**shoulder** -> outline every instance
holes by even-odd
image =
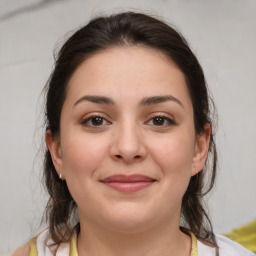
[[[50,235],[49,229],[47,229],[38,236],[36,242],[36,248],[38,255],[39,256],[43,256],[48,255],[46,256],[51,256],[55,255],[64,256],[70,255],[70,244],[69,242],[65,243],[61,243],[60,245],[53,245],[55,244]]]
[[[252,252],[248,250],[239,244],[235,242],[224,236],[220,235],[216,235],[216,240],[219,247],[219,255],[222,256],[254,256],[256,255]],[[202,243],[201,241],[197,240],[198,248],[198,256],[215,256],[215,249]]]
[[[65,256],[69,255],[70,249],[70,243],[63,243],[59,246],[55,246],[53,245],[54,243],[52,239],[51,238],[49,230],[47,229],[39,234],[35,237],[33,238],[27,243],[23,245],[10,254],[4,255],[7,256],[52,256],[56,254],[58,255]]]
[[[27,243],[21,246],[11,253],[6,256],[30,256],[30,252],[31,250],[30,245],[31,244]]]
[[[241,245],[224,236],[220,235],[216,235],[217,243],[220,249],[220,254],[222,251],[223,255],[231,256],[248,256],[254,256],[256,255],[252,252],[248,250]],[[221,254],[219,255],[221,256]]]

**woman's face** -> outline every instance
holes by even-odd
[[[98,53],[83,62],[74,73],[68,85],[67,95],[61,112],[60,135],[57,139],[47,133],[47,144],[50,150],[56,169],[66,181],[69,189],[78,206],[79,216],[81,223],[92,223],[113,229],[134,230],[140,231],[158,225],[179,225],[182,198],[188,185],[190,178],[202,169],[207,154],[209,139],[209,128],[199,136],[195,135],[192,105],[183,74],[177,66],[167,57],[156,50],[144,47],[126,47],[112,48]]]

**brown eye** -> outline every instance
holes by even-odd
[[[175,121],[165,116],[155,116],[157,117],[152,117],[154,118],[150,119],[149,124],[153,125],[154,126],[169,126],[177,124],[175,122]]]
[[[98,125],[102,125],[103,123],[103,118],[99,117],[94,117],[91,119],[91,123],[96,126]]]
[[[157,117],[153,119],[153,124],[156,125],[163,125],[165,121],[165,118],[161,117]]]
[[[84,126],[91,127],[101,126],[105,125],[110,124],[106,119],[100,116],[92,116],[90,117],[89,117],[82,121],[82,125]]]

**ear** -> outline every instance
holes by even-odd
[[[198,135],[197,134],[195,145],[194,155],[193,157],[192,176],[196,175],[199,172],[203,169],[208,153],[210,140],[211,134],[211,128],[210,124],[206,124],[204,128],[204,131]]]
[[[62,154],[61,149],[59,136],[53,136],[51,130],[47,130],[46,133],[45,137],[47,148],[49,149],[54,166],[59,176],[60,173],[62,175],[62,179],[64,179],[62,171],[63,169],[63,165]]]

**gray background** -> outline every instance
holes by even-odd
[[[256,104],[255,100],[256,94],[256,0],[250,0],[161,0],[120,1],[108,0],[43,0],[0,0],[0,190],[0,253],[4,253],[13,249],[37,232],[46,200],[40,181],[41,177],[42,155],[39,150],[43,132],[41,115],[43,96],[40,94],[52,68],[53,60],[52,54],[54,45],[59,44],[69,35],[68,31],[76,29],[96,14],[129,10],[142,11],[160,16],[180,30],[184,34],[205,70],[206,77],[216,103],[219,114],[217,140],[219,152],[219,172],[218,183],[214,191],[208,198],[210,214],[217,233],[227,232],[236,227],[256,218],[256,206],[255,202],[256,188],[255,184],[256,178]]]

